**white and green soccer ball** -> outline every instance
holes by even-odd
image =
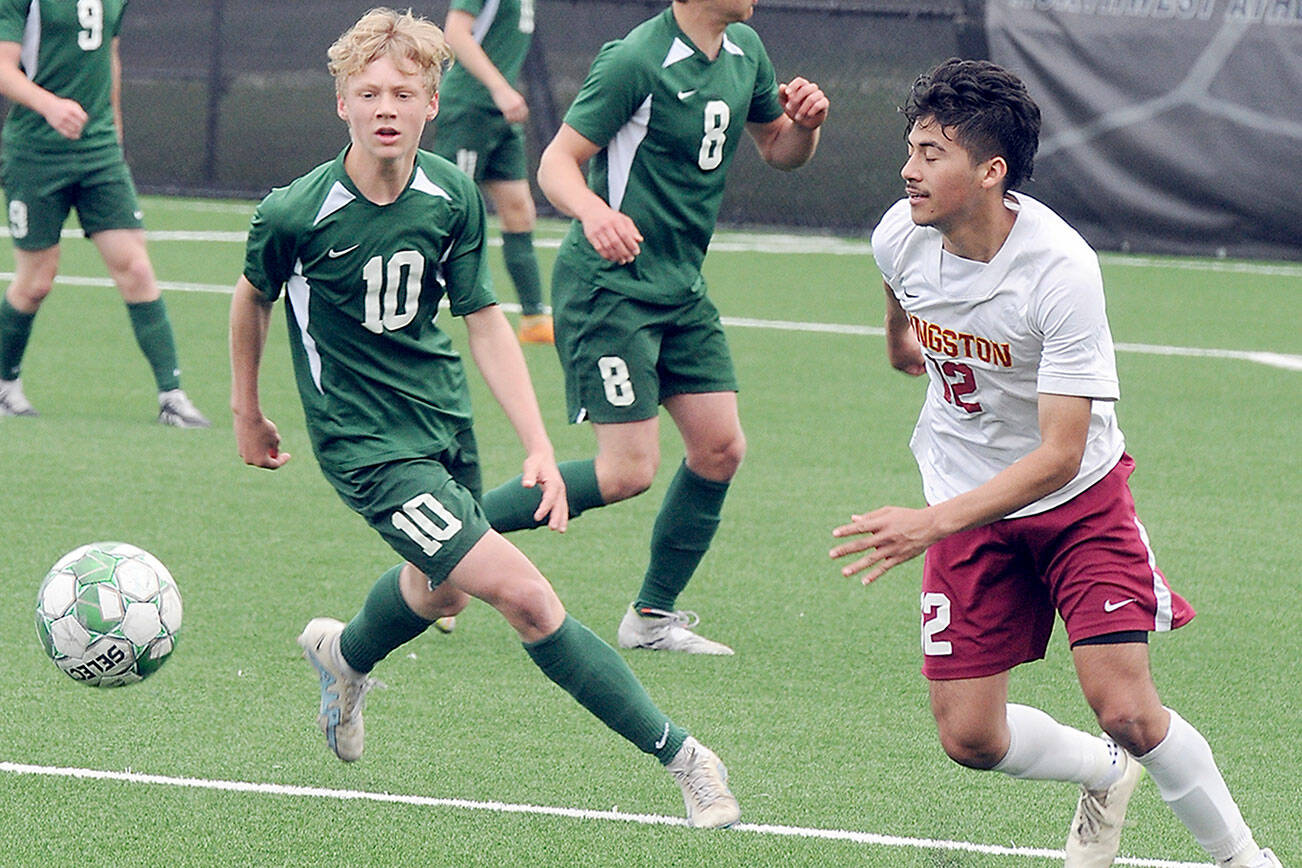
[[[140,681],[159,669],[174,650],[182,621],[182,601],[175,581],[165,566],[149,552],[123,542],[99,542],[81,546],[59,559],[46,575],[38,591],[35,614],[36,628],[46,653],[62,671],[83,684],[102,687],[119,686]]]

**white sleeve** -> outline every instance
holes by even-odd
[[[1119,384],[1116,369],[1114,348],[1107,319],[1101,276],[1096,261],[1086,262],[1069,259],[1059,262],[1048,274],[1028,306],[1028,319],[1042,339],[1042,351],[1037,378],[1037,392],[1059,394],[1111,401],[1119,399]]]
[[[884,281],[895,289],[895,280],[898,274],[897,257],[908,235],[915,227],[910,213],[907,198],[896,202],[884,215],[872,234],[871,241],[874,258]]]

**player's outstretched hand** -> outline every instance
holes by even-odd
[[[780,84],[778,90],[779,101],[785,113],[796,124],[810,130],[819,128],[826,120],[830,104],[827,97],[818,85],[801,77],[797,77],[785,84]]]
[[[940,537],[927,510],[886,506],[865,514],[852,515],[850,523],[835,528],[832,532],[833,537],[854,537],[849,541],[830,549],[829,556],[834,559],[867,551],[866,555],[842,568],[842,575],[849,577],[867,570],[861,578],[863,584],[871,583],[892,567],[916,557]]]
[[[541,502],[534,515],[535,521],[541,521],[545,518],[550,529],[563,533],[567,528],[569,514],[565,482],[552,455],[530,455],[525,459],[522,475],[522,485],[526,488],[540,486],[542,490]]]
[[[273,470],[277,469],[290,460],[292,454],[279,451],[280,439],[276,425],[264,416],[254,420],[245,420],[237,414],[234,419],[234,426],[239,454],[246,464]]]

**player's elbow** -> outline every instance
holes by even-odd
[[[1078,446],[1074,444],[1053,449],[1045,469],[1045,487],[1048,492],[1057,491],[1075,479],[1080,470],[1084,452],[1084,441]]]

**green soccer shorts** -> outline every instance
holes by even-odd
[[[428,578],[431,590],[439,585],[491,527],[479,503],[482,484],[473,432],[466,428],[453,446],[435,457],[399,460],[352,470],[322,470],[346,504],[365,519],[400,556],[420,569]]]
[[[553,273],[552,295],[557,353],[565,374],[568,418],[573,422],[591,421],[602,424],[638,421],[656,417],[661,402],[675,395],[739,390],[719,312],[703,291],[685,302],[661,306],[594,285],[559,261]]]
[[[467,109],[438,115],[432,149],[435,153],[453,162],[466,174],[478,182],[523,180],[527,178],[527,165],[524,134],[521,124],[508,124],[499,112],[477,109]]]
[[[86,155],[84,165],[64,157],[31,159],[21,155],[6,155],[0,162],[0,180],[6,193],[9,228],[15,247],[29,251],[45,250],[59,243],[61,230],[71,210],[75,208],[82,228],[87,238],[101,231],[116,229],[139,229],[143,227],[142,214],[131,174],[119,151],[114,150],[107,158],[96,159],[97,155]]]

